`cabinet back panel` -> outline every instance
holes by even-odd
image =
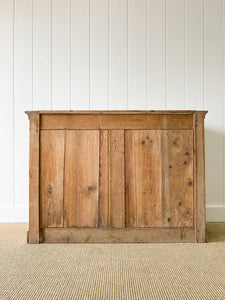
[[[122,129],[120,130],[129,129],[193,129],[193,115],[183,114],[167,114],[156,114],[158,115],[150,114],[94,114],[93,115],[89,114],[85,115],[85,114],[67,115],[59,114],[51,115],[45,114],[41,115],[40,124],[40,129],[113,129]]]
[[[64,167],[64,143],[65,135],[64,131],[55,131],[49,130],[47,131],[41,131],[40,134],[40,224],[41,228],[48,227],[63,227],[63,189]]]
[[[168,131],[162,131],[162,146],[163,168],[162,175],[163,173],[163,185],[162,190],[163,194],[162,199],[162,205],[163,227],[192,227],[194,222],[193,187],[193,130],[170,130]]]
[[[95,130],[74,130],[70,131],[65,131],[66,136],[65,143],[65,169],[64,192],[64,227],[98,227],[98,209],[99,187],[99,131]]]
[[[162,171],[161,130],[127,130],[125,136],[126,152],[125,150],[126,170],[126,227],[161,227],[162,223],[162,200]]]

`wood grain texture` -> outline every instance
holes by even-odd
[[[163,184],[162,191],[163,195],[162,200],[162,204],[163,226],[174,227],[193,227],[193,149],[193,131],[189,130],[171,130],[162,132],[162,144],[163,166]]]
[[[37,111],[31,110],[33,111],[25,111],[26,114],[36,114],[34,113],[53,115],[57,114],[66,115],[71,115],[71,114],[75,115],[79,114],[90,115],[97,115],[95,114],[105,115],[103,114],[109,115],[113,114],[114,115],[135,115],[139,114],[144,115],[150,115],[154,114],[160,115],[158,114],[169,115],[181,115],[179,114],[186,115],[192,115],[196,112],[205,114],[208,112],[205,110],[201,110],[203,111],[197,110],[41,110]]]
[[[108,130],[100,130],[99,133],[99,227],[105,228],[109,226],[109,147],[108,143],[109,139],[109,135]]]
[[[98,227],[98,208],[99,186],[99,131],[77,130],[73,131],[66,131],[65,160],[65,172],[64,195],[64,227]]]
[[[110,228],[121,228],[125,227],[125,191],[124,168],[124,130],[110,130],[109,133],[109,187],[110,191],[109,196],[109,206]]]
[[[50,243],[138,243],[171,242],[194,242],[195,237],[195,233],[194,229],[190,228],[144,228],[138,229],[134,228],[114,229],[81,228],[45,228],[43,232],[43,242]]]
[[[165,114],[120,114],[109,113],[57,114],[40,114],[38,112],[29,114],[31,118],[39,119],[46,115],[50,121],[56,117],[64,117],[61,125],[64,129],[40,130],[40,221],[39,230],[44,242],[124,242],[188,242],[205,242],[204,145],[204,120],[205,112],[196,112],[184,114],[169,113]],[[82,128],[91,121],[97,129],[65,129],[65,124],[76,122],[76,126]],[[180,116],[178,129],[168,128],[168,120],[176,119],[175,124]],[[161,124],[163,128],[157,129],[139,129],[143,125],[152,126],[151,121],[156,124]],[[100,129],[105,119],[115,129]],[[183,120],[191,125],[191,129],[182,129]],[[127,128],[119,129],[122,124],[126,124]],[[129,130],[129,120],[133,126]],[[135,129],[135,122],[139,123]]]
[[[193,114],[126,114],[88,114],[82,113],[84,114],[72,114],[68,115],[60,114],[51,115],[45,114],[41,115],[40,126],[41,129],[123,129],[189,129],[193,129]]]
[[[205,197],[205,154],[204,131],[204,115],[196,113],[195,118],[196,123],[195,126],[195,142],[196,150],[195,148],[196,162],[196,242],[206,242],[206,233],[205,224],[206,220]]]
[[[40,136],[41,151],[40,152],[40,228],[49,227],[63,227],[63,192],[64,170],[64,150],[65,136],[64,131],[41,131]]]
[[[30,135],[29,170],[29,243],[35,244],[39,243],[39,114],[34,114],[30,116]]]
[[[160,227],[162,224],[162,206],[161,208],[162,190],[162,165],[161,144],[161,131],[157,130],[128,130],[125,136],[126,152],[125,156],[126,160],[126,227]]]

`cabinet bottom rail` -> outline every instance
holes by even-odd
[[[196,242],[195,233],[195,228],[124,228],[122,229],[102,228],[45,228],[40,231],[40,236],[39,243],[162,243],[166,242],[171,243],[179,242],[183,243],[192,242]],[[28,244],[29,242],[29,231],[28,233]]]

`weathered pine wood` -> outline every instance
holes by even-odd
[[[64,192],[64,227],[98,227],[98,215],[99,179],[99,131],[79,130],[75,131],[66,131],[65,156],[65,169]]]
[[[196,111],[194,110],[103,110],[99,111],[93,110],[42,110],[38,111],[25,111],[25,113],[29,115],[32,114],[38,113],[42,115],[45,114],[50,114],[54,115],[56,114],[69,115],[74,114],[72,115],[85,114],[83,115],[92,114],[108,114],[106,115],[113,114],[120,115],[143,114],[141,115],[148,114],[167,114],[165,115],[169,114],[178,115],[176,114],[188,115],[186,114],[193,115]],[[208,112],[206,111],[197,111],[198,113],[202,113],[204,114]]]
[[[63,130],[57,131],[41,131],[40,138],[40,205],[40,228],[51,227],[63,227],[63,196],[64,164],[64,146],[65,134]]]
[[[162,217],[161,213],[162,209],[161,205],[162,193],[162,184],[161,180],[162,176],[161,136],[161,130],[128,130],[126,134],[125,142],[126,146],[126,174],[127,196],[126,223],[128,227],[161,227],[162,223]]]
[[[195,144],[196,166],[196,242],[206,242],[206,234],[205,221],[206,217],[205,200],[205,154],[204,131],[204,120],[205,114],[195,113]]]
[[[90,228],[45,228],[43,231],[43,242],[50,243],[129,243],[170,242],[195,242],[195,232],[193,228],[132,228],[114,229],[110,228],[106,229]]]
[[[68,115],[58,114],[42,114],[40,122],[40,129],[44,130],[49,129],[92,129],[113,129],[111,130],[120,129],[122,130],[127,129],[192,129],[193,125],[193,118],[191,114],[160,114],[123,114],[125,115],[117,114],[72,114]]]
[[[30,244],[35,244],[39,243],[39,236],[40,238],[39,231],[40,231],[39,226],[39,118],[39,114],[32,114],[29,116],[30,122],[30,134],[29,157],[29,236],[28,240]]]
[[[50,242],[112,243],[123,242],[205,242],[205,176],[204,145],[204,117],[207,112],[189,111],[118,111],[89,112],[58,111],[54,112],[45,111],[41,112],[28,112],[30,119],[30,218],[28,243]]]
[[[109,133],[109,219],[109,224],[111,228],[121,228],[125,227],[125,190],[124,167],[124,130],[110,130]]]
[[[102,228],[107,228],[109,225],[109,171],[109,135],[108,130],[100,130],[99,133],[99,227]]]
[[[193,227],[193,154],[193,130],[171,130],[162,132],[162,146],[163,168],[162,177],[163,181],[162,194],[163,192],[162,204],[163,226],[168,227]]]

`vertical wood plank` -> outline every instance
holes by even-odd
[[[98,227],[98,209],[99,187],[99,130],[72,130],[66,132],[65,168],[64,200],[64,227]]]
[[[184,61],[185,63],[184,54],[185,56],[184,34],[185,30],[184,29],[185,20],[184,13],[185,11],[184,0],[167,0],[166,3],[166,89],[167,105],[167,109],[184,109],[184,88],[185,78]]]
[[[148,15],[147,24],[147,63],[148,71],[147,69],[148,80],[147,85],[148,83],[148,109],[166,109],[165,88],[166,87],[165,82],[165,24],[165,5],[166,1],[162,0],[154,1],[156,0],[151,0],[147,2],[148,4],[147,11]]]
[[[29,188],[28,184],[29,156],[29,127],[27,123],[27,120],[24,115],[24,111],[32,110],[32,2],[29,0],[17,0],[15,3],[14,39],[14,144],[15,174],[14,172],[15,180],[15,206],[28,206],[28,201],[29,197],[28,194]]]
[[[127,109],[127,0],[109,0],[109,109],[120,109],[122,110]]]
[[[34,0],[33,3],[33,110],[46,110],[51,109],[51,0]]]
[[[222,38],[222,0],[216,0],[214,1],[206,0],[204,2],[204,109],[209,110],[206,120],[206,185],[207,203],[208,205],[219,206],[223,205],[223,188],[224,180],[223,182],[224,171],[222,163],[223,159],[223,100],[222,96],[223,86],[222,78],[223,79],[222,59],[223,57]]]
[[[34,244],[38,244],[39,242],[39,204],[39,114],[30,114],[30,135],[29,158],[29,238],[28,242]]]
[[[14,174],[13,157],[14,153],[13,152],[13,23],[14,17],[13,13],[14,9],[13,4],[13,0],[7,1],[0,1],[0,40],[2,45],[0,48],[0,97],[1,101],[0,104],[0,108],[3,113],[1,114],[1,118],[0,135],[3,142],[4,140],[4,147],[3,143],[0,149],[1,167],[5,172],[1,172],[0,179],[1,196],[0,201],[0,206],[12,206],[14,202],[14,182],[13,178]]]
[[[160,179],[162,176],[162,166],[161,143],[161,131],[157,130],[131,130],[126,131],[125,139],[126,151],[125,150],[126,165],[126,227],[161,227],[162,223],[162,209],[161,205],[162,201],[162,183]]]
[[[108,102],[108,45],[108,1],[102,0],[91,0],[90,3],[90,109],[109,109]]]
[[[147,74],[146,70],[147,60],[146,61],[147,54],[146,45],[147,47],[146,31],[147,27],[146,0],[130,0],[128,3],[128,109],[146,109],[147,105]]]
[[[204,68],[203,43],[204,22],[203,18],[203,0],[190,0],[185,2],[185,109],[198,110],[203,110],[203,95],[204,91],[203,78],[204,80],[203,73]]]
[[[109,213],[108,215],[109,209],[109,159],[108,130],[100,130],[99,133],[99,227],[105,228],[109,226]]]
[[[196,242],[206,242],[206,230],[205,226],[206,218],[205,195],[205,155],[204,132],[204,115],[196,113],[195,115],[196,125],[195,130],[196,160],[196,214]]]
[[[89,45],[89,0],[71,0],[71,109],[89,109]]]
[[[163,185],[162,189],[163,191],[162,204],[163,226],[168,227],[192,227],[194,222],[193,215],[193,142],[193,130],[162,130],[162,146],[163,168],[162,175],[163,173]]]
[[[109,185],[110,190],[109,199],[109,205],[110,227],[113,228],[125,228],[125,191],[124,168],[124,130],[109,130],[109,151],[110,155],[109,168],[109,176],[110,180]]]
[[[70,0],[52,0],[52,109],[70,109],[70,45]]]
[[[40,222],[41,228],[48,227],[63,227],[63,199],[64,165],[64,153],[65,135],[63,130],[47,130],[41,131],[40,138],[40,211],[41,215]]]

